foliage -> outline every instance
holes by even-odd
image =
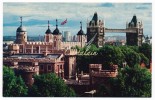
[[[132,49],[127,46],[121,46],[120,48],[123,53],[125,57],[125,61],[126,61],[128,66],[132,67],[136,64],[139,64],[140,62],[140,58],[139,54]]]
[[[139,54],[141,59],[141,63],[144,63],[145,65],[149,65],[149,60],[144,54],[140,53]]]
[[[89,72],[89,64],[93,63],[97,63],[99,61],[97,57],[95,56],[97,55],[78,55],[77,58],[77,67],[78,71]],[[86,53],[93,53],[98,51],[98,48],[95,46],[97,45],[91,44],[89,49],[90,50],[86,51],[86,47],[84,47],[80,49],[79,48],[78,46],[77,49],[78,50],[82,53],[84,54],[84,53],[88,54]]]
[[[86,52],[97,52],[98,54],[97,56],[93,56],[93,57],[89,55],[87,55],[77,56],[77,66],[81,72],[82,69],[82,71],[87,72],[89,71],[89,64],[92,63],[100,63],[105,67],[103,68],[108,69],[111,64],[116,64],[120,67],[121,67],[123,62],[127,62],[127,65],[131,67],[132,67],[137,64],[140,64],[140,62],[144,62],[147,66],[149,64],[149,60],[145,54],[145,50],[143,50],[143,49],[152,50],[150,49],[149,49],[149,45],[147,44],[143,44],[142,47],[134,46],[120,46],[118,47],[114,46],[106,45],[101,48],[97,48],[95,45],[91,45],[90,49]],[[85,46],[84,48],[79,49],[84,52],[86,50]],[[144,53],[141,53],[142,52]]]
[[[122,66],[122,64],[124,61],[124,56],[120,48],[115,46],[103,46],[103,47],[99,49],[98,54],[99,59],[104,66],[107,67],[108,67],[112,64],[117,64],[118,66]]]
[[[72,97],[76,96],[73,90],[66,85],[63,80],[54,74],[52,73],[48,73],[50,74],[37,75],[34,77],[35,81],[32,87],[29,91],[29,96],[36,97],[70,97],[74,96]]]
[[[97,56],[93,55],[78,55],[77,58],[77,67],[78,71],[82,71],[88,73],[89,71],[89,64],[92,64],[93,62],[93,64],[98,62],[99,60]]]
[[[145,44],[141,44],[143,45],[139,47],[140,54],[141,53],[143,53],[150,61],[152,58],[152,49],[151,45],[150,45],[146,43],[143,43]]]
[[[150,97],[151,95],[151,74],[148,70],[144,68],[140,68],[140,66],[136,65],[135,66],[131,68],[132,67],[127,67],[121,70],[119,73],[118,77],[114,78],[110,83],[111,83],[111,94],[112,96],[123,97]]]
[[[98,50],[99,49],[95,46],[97,45],[91,44],[89,51],[92,52],[97,52]]]
[[[137,46],[125,46],[131,49],[137,53],[139,53],[139,47]]]
[[[127,53],[125,57],[127,58],[125,59],[127,63],[128,66],[133,67],[135,65],[140,63],[140,58],[139,54],[133,51],[131,51]]]
[[[16,97],[27,96],[27,93],[28,89],[25,84],[23,80],[19,75],[19,77],[15,76],[15,74],[13,70],[8,67],[3,66],[3,96],[6,97]]]
[[[96,93],[94,96],[97,97],[107,97],[112,96],[110,94],[111,90],[109,90],[109,89],[106,85],[102,84],[98,86]]]

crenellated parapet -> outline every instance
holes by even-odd
[[[101,67],[102,69],[102,64],[90,64],[89,67],[89,72],[91,77],[103,77],[101,78],[108,77],[115,77],[118,75],[118,71],[117,68],[118,70],[118,65],[112,65],[110,66],[110,70],[102,70]]]
[[[19,71],[28,72],[33,72],[31,73],[35,72],[34,73],[39,71],[39,66],[34,66],[36,67],[32,66],[25,66],[19,65],[18,68]]]
[[[61,46],[63,50],[63,48],[66,49],[64,48],[71,49],[69,48],[77,46],[81,47],[81,42],[61,42]],[[82,42],[83,46],[87,43],[83,42]]]
[[[17,75],[21,75],[25,83],[28,87],[31,87],[34,82],[33,76],[34,74],[38,74],[39,70],[39,66],[29,66],[23,65],[19,65],[17,66],[19,67],[14,69],[16,74]]]
[[[59,59],[45,58],[22,58],[18,57],[20,58],[3,58],[3,61],[6,62],[44,62],[46,63],[51,62],[49,63],[59,62]]]
[[[50,42],[26,42],[25,45],[52,45],[54,43]]]
[[[19,50],[19,44],[10,44],[9,46],[9,50]]]

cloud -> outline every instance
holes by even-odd
[[[136,7],[136,9],[139,9],[144,10],[149,8],[147,7]]]
[[[115,6],[111,3],[105,3],[100,5],[103,7],[113,7]]]
[[[142,5],[147,5],[152,6],[152,3],[142,3]]]
[[[147,23],[147,25],[144,25],[146,33],[150,33],[149,28],[151,31],[150,25],[152,25],[152,6],[149,2],[149,4],[137,3],[3,3],[3,19],[4,33],[10,34],[15,34],[16,28],[20,25],[20,21],[19,17],[23,15],[23,24],[26,28],[27,26],[28,35],[40,34],[44,35],[44,34],[47,29],[47,21],[50,20],[51,31],[55,29],[55,19],[58,19],[59,27],[60,31],[71,31],[71,33],[75,34],[79,31],[80,27],[80,21],[84,22],[83,23],[83,29],[86,34],[87,18],[89,22],[92,18],[95,12],[99,13],[98,14],[99,19],[104,20],[105,20],[106,26],[106,27],[111,28],[125,28],[126,26],[126,21],[131,21],[133,15],[136,14],[138,18],[138,19],[143,20],[144,23]],[[66,17],[68,21],[63,27],[59,24],[66,19]],[[141,9],[146,9],[144,10],[139,10]],[[14,27],[14,31],[13,29],[12,27]]]

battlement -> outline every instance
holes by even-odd
[[[24,44],[29,45],[52,45],[54,43],[52,42],[27,42]]]
[[[59,62],[60,60],[56,58],[57,59],[47,58],[22,58],[18,57],[20,58],[3,58],[3,61],[6,62],[48,62],[46,63],[51,62],[51,63],[54,62]]]
[[[91,76],[94,77],[116,77],[118,74],[118,72],[109,70],[105,71],[107,70],[101,70],[103,71],[95,72],[91,72]]]
[[[78,46],[81,47],[81,42],[61,42],[61,45],[62,49],[67,49],[65,48],[70,49],[72,47]],[[84,41],[82,44],[85,45]]]
[[[9,46],[9,50],[19,50],[19,45],[17,44],[10,44]]]
[[[101,67],[102,69],[102,64],[89,64],[89,72],[92,77],[116,77],[118,74],[118,70],[117,72],[118,66],[119,65],[112,65],[110,66],[110,70],[102,70]]]
[[[18,65],[20,66],[16,69],[19,71],[30,72],[38,72],[39,69],[35,67],[31,66],[24,66]],[[39,66],[38,65],[38,67],[39,67]]]

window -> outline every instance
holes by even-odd
[[[44,66],[42,65],[40,65],[40,70],[44,70]]]
[[[48,65],[48,70],[51,70],[51,65]]]
[[[62,69],[62,65],[60,65],[60,69]]]

